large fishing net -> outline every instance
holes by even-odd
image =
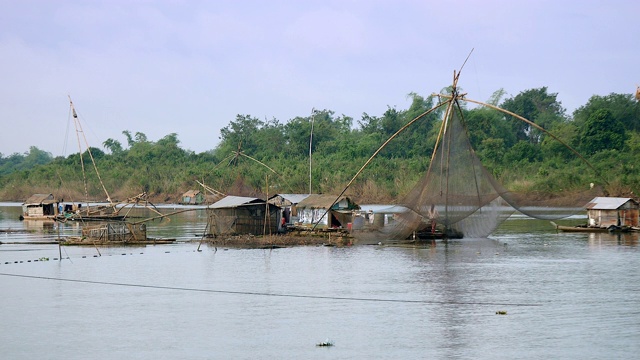
[[[521,194],[504,188],[484,167],[472,148],[464,122],[463,114],[456,100],[451,100],[445,114],[429,168],[424,176],[404,198],[399,205],[358,216],[354,219],[352,233],[359,241],[367,243],[418,238],[454,237],[477,238],[488,236],[505,220],[516,211],[535,218],[552,220],[562,218],[579,212],[588,201],[603,194],[597,186],[578,194],[573,193],[570,198],[563,199],[533,194]]]

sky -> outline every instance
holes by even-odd
[[[309,117],[314,108],[352,117],[355,125],[363,113],[381,117],[389,107],[404,110],[410,106],[409,92],[427,96],[451,85],[454,70],[459,70],[470,52],[458,84],[470,99],[485,101],[502,87],[509,98],[527,90],[546,86],[570,113],[595,95],[632,94],[640,83],[640,0],[579,1],[471,0],[446,1],[416,0],[213,0],[209,1],[153,0],[40,0],[0,0],[0,153],[5,157],[15,153],[27,153],[32,145],[55,156],[67,156],[78,151],[78,141],[69,113],[69,96],[73,101],[88,145],[100,148],[109,137],[127,145],[123,131],[144,133],[151,142],[176,132],[182,148],[199,153],[214,149],[220,140],[220,130],[241,115],[285,123],[296,117]]]

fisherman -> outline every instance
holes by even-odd
[[[431,224],[431,233],[435,233],[437,222],[437,220],[439,216],[439,214],[434,204],[432,204],[430,209],[427,214]]]

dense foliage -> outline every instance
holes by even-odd
[[[392,135],[410,121],[435,106],[437,98],[411,93],[411,106],[406,111],[390,107],[379,117],[363,113],[359,120],[327,110],[316,111],[311,116],[297,117],[283,123],[276,119],[263,121],[250,115],[239,115],[220,131],[220,143],[214,150],[198,154],[182,149],[177,134],[173,133],[151,142],[143,132],[122,131],[126,144],[114,139],[106,139],[100,148],[53,159],[52,155],[33,147],[25,154],[0,155],[0,199],[20,201],[36,192],[53,192],[56,196],[82,199],[86,196],[81,166],[81,157],[85,164],[88,198],[96,200],[104,199],[105,195],[89,159],[92,154],[104,185],[114,199],[124,199],[146,191],[158,201],[176,201],[185,190],[199,188],[196,180],[225,193],[240,195],[308,192],[339,193],[372,154]],[[501,102],[504,91],[497,91],[488,102],[526,118],[554,134],[561,142],[544,132],[513,117],[485,107],[472,107],[463,103],[463,117],[473,147],[489,171],[505,185],[523,190],[553,193],[584,189],[591,183],[604,183],[610,194],[631,196],[640,189],[640,174],[634,160],[640,153],[640,104],[629,94],[611,94],[607,96],[594,96],[569,117],[555,95],[544,87],[525,91]],[[347,193],[363,201],[391,201],[404,195],[427,170],[439,130],[444,107],[417,121],[386,146],[363,172]],[[579,151],[593,166],[593,170],[564,144]],[[313,127],[313,142],[309,145]]]

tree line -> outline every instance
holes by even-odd
[[[438,98],[410,93],[410,108],[402,110],[391,106],[379,117],[364,113],[357,119],[326,109],[282,122],[277,119],[261,120],[250,115],[239,115],[220,131],[218,145],[212,150],[198,154],[181,148],[177,133],[171,133],[156,141],[150,141],[143,132],[122,131],[126,143],[110,138],[90,150],[102,179],[112,198],[124,199],[145,191],[158,201],[177,201],[180,194],[187,190],[199,188],[198,181],[226,193],[240,195],[264,195],[276,193],[308,193],[310,185],[314,193],[338,193],[372,154],[393,134],[408,122],[437,104]],[[562,143],[534,126],[492,109],[464,102],[462,113],[472,146],[487,169],[503,184],[525,191],[556,193],[582,189],[590,183],[605,183],[609,194],[631,196],[640,190],[640,172],[634,160],[640,155],[640,104],[629,94],[595,95],[571,114],[567,114],[555,94],[544,87],[525,91],[507,99],[503,90],[496,91],[487,102],[519,115],[554,134]],[[407,193],[428,168],[443,114],[442,110],[431,113],[411,126],[385,147],[349,190],[348,194],[364,201],[392,201]],[[20,201],[37,191],[83,200],[84,187],[79,153],[56,158],[34,146],[26,153],[0,157],[0,199]],[[102,200],[104,196],[96,174],[89,165],[86,172],[89,199]],[[564,144],[578,151],[596,170],[590,168]],[[90,154],[81,154],[86,163]],[[309,141],[313,126],[313,142]]]

